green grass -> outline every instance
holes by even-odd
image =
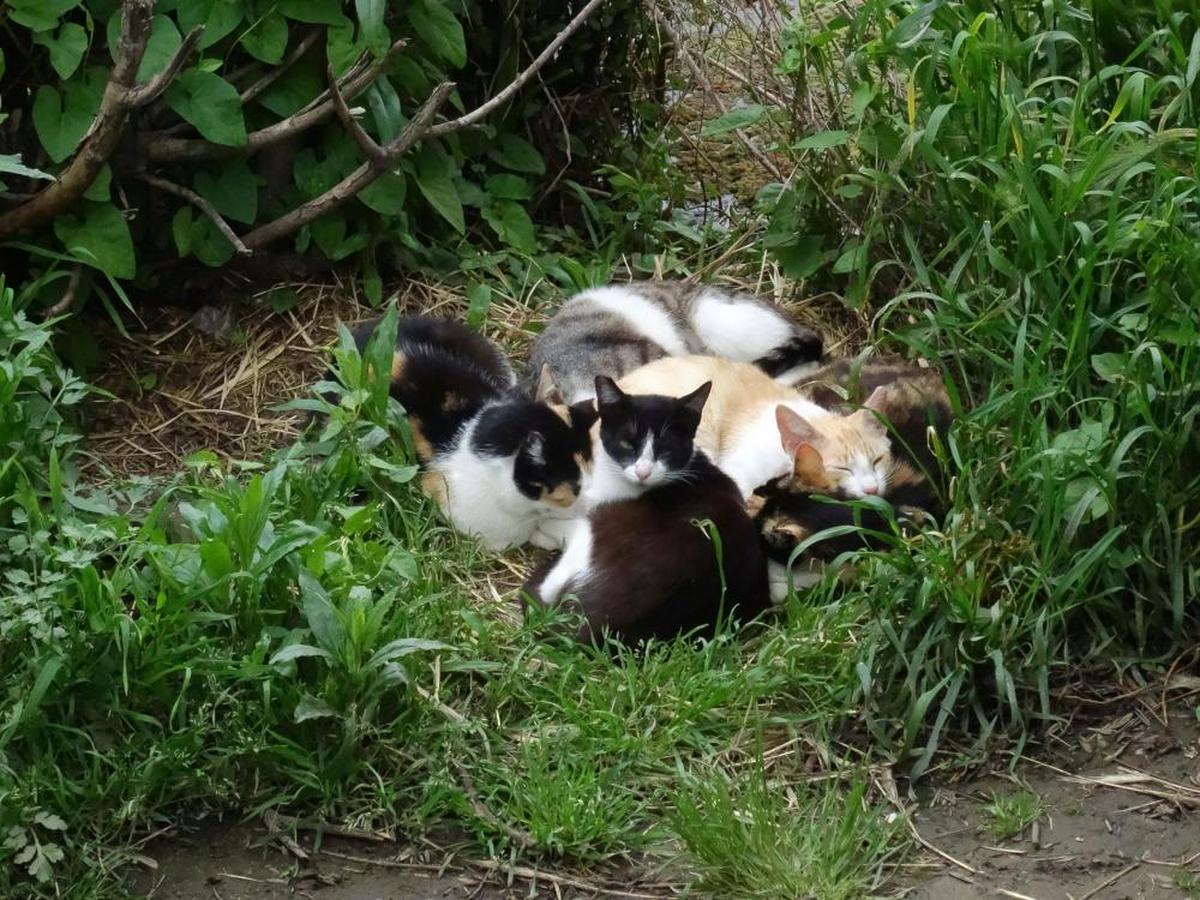
[[[901,828],[884,807],[867,804],[865,782],[854,779],[848,788],[835,784],[772,783],[760,768],[735,776],[717,769],[680,779],[676,811],[669,821],[700,876],[696,886],[710,896],[737,898],[766,897],[815,898],[819,900],[850,900],[871,895],[884,879],[883,864],[893,861],[904,844]]]
[[[1194,8],[1130,4],[1112,29],[1061,3],[986,13],[962,2],[909,6],[868,0],[850,17],[792,29],[806,81],[860,99],[832,111],[841,143],[779,147],[797,166],[788,201],[751,223],[745,253],[798,260],[805,247],[822,246],[818,277],[869,316],[880,347],[929,357],[951,374],[963,413],[944,450],[958,465],[945,525],[859,559],[859,580],[794,598],[766,628],[722,632],[709,644],[658,647],[618,662],[497,613],[469,588],[494,560],[448,530],[415,490],[402,413],[385,395],[386,339],[362,360],[346,347],[335,353],[347,390],[322,431],[273,457],[226,469],[202,455],[171,481],[84,485],[76,470],[80,440],[67,420],[85,390],[53,357],[47,328],[27,322],[0,290],[0,895],[121,895],[115,874],[131,843],[185,808],[257,813],[270,809],[397,827],[408,834],[443,825],[465,830],[481,852],[561,866],[670,855],[716,895],[862,896],[905,847],[856,777],[815,788],[784,768],[754,769],[759,752],[799,738],[825,750],[845,740],[913,775],[1028,733],[1055,715],[1054,680],[1080,666],[1157,665],[1197,639],[1200,505],[1200,215],[1195,168],[1200,47]],[[653,208],[653,183],[631,183],[640,215]],[[589,257],[571,270],[585,280],[606,270]],[[685,243],[660,248],[677,263],[691,252]],[[802,224],[820,240],[788,243]]]
[[[1019,835],[1034,824],[1045,812],[1044,804],[1038,795],[1030,791],[1023,790],[1005,794],[993,793],[991,800],[984,808],[984,812],[988,819],[984,827],[988,834],[996,840],[1005,840]]]

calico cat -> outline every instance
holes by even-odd
[[[764,551],[757,528],[746,513],[743,498],[734,484],[701,453],[696,452],[676,479],[668,480],[634,498],[603,504],[575,523],[563,553],[536,572],[524,589],[536,601],[549,605],[562,602],[582,613],[586,621],[577,636],[581,642],[597,642],[606,631],[627,645],[651,639],[669,639],[694,630],[710,636],[722,614],[748,620],[769,607]],[[714,543],[700,525],[710,522],[720,536],[720,560]]]
[[[887,433],[872,411],[864,409],[845,415],[822,408],[771,378],[755,366],[711,357],[690,356],[657,360],[633,372],[620,381],[621,388],[632,393],[659,393],[677,397],[707,380],[714,383],[696,434],[695,445],[734,481],[747,499],[755,488],[792,471],[792,456],[785,441],[784,427],[803,430],[824,455],[826,465],[838,475],[835,487],[851,498],[886,493],[892,460]]]
[[[586,507],[590,509],[604,502],[634,497],[646,490],[683,477],[683,473],[695,453],[694,438],[712,383],[706,383],[681,398],[626,394],[608,376],[596,376],[595,383],[598,417],[598,435],[593,441],[593,466],[584,497]]]
[[[795,378],[822,356],[822,339],[816,332],[794,322],[775,306],[755,295],[682,282],[643,282],[589,289],[567,300],[534,342],[531,358],[532,372],[539,373],[548,365],[571,403],[593,397],[595,376],[606,375],[617,379],[645,363],[666,357],[703,353],[759,365],[771,377]]]
[[[596,417],[589,404],[568,408],[550,378],[541,379],[535,400],[527,399],[517,386],[515,376],[500,350],[480,335],[460,323],[446,319],[418,316],[400,318],[392,363],[390,392],[406,410],[422,472],[420,484],[424,493],[436,501],[456,530],[476,536],[487,548],[495,550],[531,542],[547,548],[559,547],[558,539],[541,526],[580,514],[577,504],[585,471],[590,463],[590,428]],[[364,348],[378,322],[369,322],[354,331],[357,344]]]
[[[884,483],[885,492],[901,528],[939,521],[944,514],[945,479],[929,434],[944,443],[953,413],[944,383],[936,373],[903,363],[867,360],[852,382],[850,360],[827,366],[809,390],[824,402],[846,408],[850,399],[871,388],[865,407],[886,423],[891,453]],[[793,457],[793,471],[758,488],[748,505],[759,525],[768,552],[772,599],[779,600],[788,591],[786,567],[796,547],[811,536],[836,526],[857,525],[857,530],[825,537],[807,547],[792,580],[800,587],[820,579],[824,564],[846,551],[884,547],[892,525],[877,511],[830,503],[817,496],[843,500],[849,499],[815,443],[811,432],[779,408],[782,447]]]

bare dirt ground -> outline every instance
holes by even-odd
[[[1194,700],[1165,708],[1149,703],[1101,720],[1065,738],[1050,762],[1023,762],[1013,771],[956,784],[931,787],[919,792],[922,807],[913,819],[922,837],[945,857],[930,853],[937,873],[913,885],[909,900],[943,900],[1005,896],[1041,900],[1159,900],[1200,897],[1200,725]],[[1044,809],[1034,825],[1005,841],[987,830],[996,820],[987,808],[995,796],[1007,796],[1026,791],[1039,797]]]
[[[611,872],[597,875],[579,872],[569,874],[459,856],[451,850],[325,836],[318,845],[305,834],[284,843],[261,826],[208,823],[187,837],[172,837],[146,848],[154,866],[129,875],[132,896],[171,900],[280,900],[297,897],[321,900],[424,900],[428,898],[469,898],[473,900],[508,900],[512,898],[553,898],[567,900],[598,897],[655,898],[674,896],[645,877]]]
[[[925,851],[907,864],[884,895],[919,900],[968,900],[997,897],[1039,900],[1186,900],[1200,898],[1200,722],[1192,686],[1187,700],[1164,707],[1152,701],[1096,718],[1053,738],[1054,750],[991,774],[955,782],[933,780],[917,789],[919,807],[912,817]],[[179,831],[144,848],[148,865],[128,875],[132,895],[167,900],[270,900],[311,896],[319,900],[414,900],[418,898],[664,898],[683,894],[679,880],[668,884],[649,872],[625,871],[587,872],[543,869],[478,858],[470,849],[325,836],[318,844],[311,833],[277,828],[272,834],[264,825],[208,822],[188,832]],[[1034,824],[1007,838],[996,837],[990,803],[1019,792],[1035,794],[1042,806]],[[1188,675],[1184,686],[1200,684]]]

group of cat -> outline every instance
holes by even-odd
[[[451,524],[495,550],[529,543],[558,552],[537,570],[524,588],[532,601],[566,605],[583,614],[582,641],[609,634],[626,643],[712,630],[722,615],[750,619],[787,595],[789,588],[816,582],[823,564],[887,531],[887,522],[877,510],[829,502],[877,496],[889,499],[900,521],[940,517],[941,476],[930,438],[948,429],[952,410],[944,384],[935,373],[907,363],[880,359],[822,361],[822,338],[758,296],[685,283],[639,282],[584,291],[568,300],[538,336],[532,350],[530,379],[522,386],[500,348],[457,321],[419,316],[400,319],[391,371],[391,393],[406,410],[422,472],[421,489],[438,504]],[[797,545],[819,531],[850,524],[806,550],[803,559],[787,569]],[[370,321],[353,332],[364,349],[377,323]]]

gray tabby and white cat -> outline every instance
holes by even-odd
[[[755,364],[772,377],[793,380],[822,357],[821,335],[791,320],[783,311],[753,294],[682,282],[645,281],[590,289],[569,298],[534,342],[531,358],[532,382],[548,367],[569,405],[595,397],[595,378],[601,375],[618,379],[649,362],[666,357],[702,354]]]

